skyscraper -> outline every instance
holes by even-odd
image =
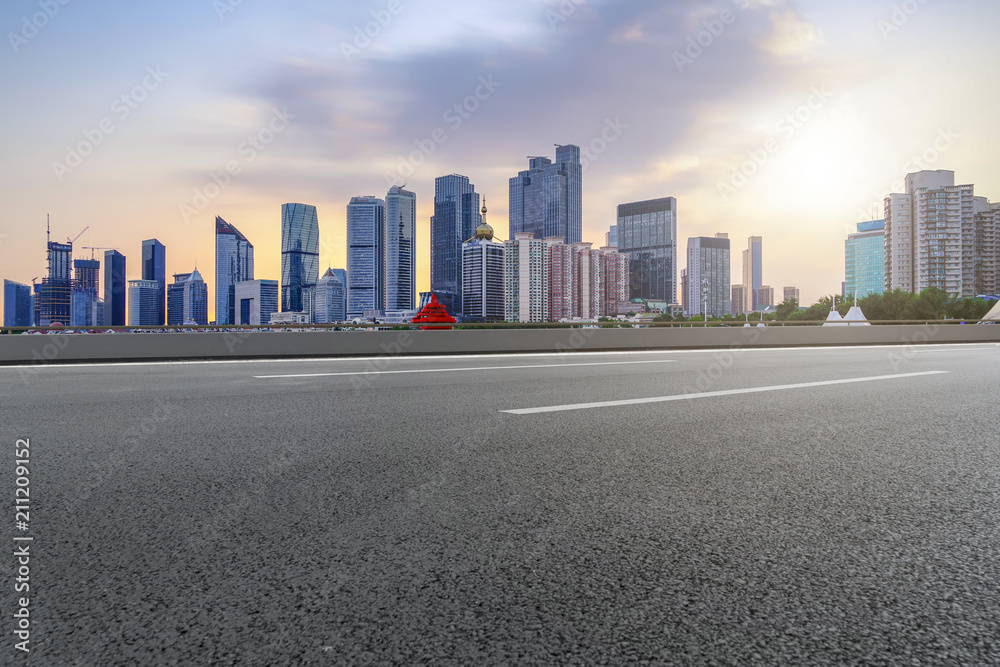
[[[1000,295],[1000,204],[990,204],[986,211],[977,212],[974,219],[975,225],[974,257],[975,275],[975,290],[977,295]]]
[[[217,324],[232,324],[236,322],[235,309],[235,285],[239,282],[253,280],[254,274],[254,247],[240,231],[220,217],[216,217],[216,273],[215,320]]]
[[[707,316],[712,317],[720,317],[731,313],[731,258],[730,241],[726,234],[718,234],[714,237],[696,237],[688,239],[687,254],[687,269],[688,287],[686,312],[690,315],[703,315],[707,303]]]
[[[126,257],[116,250],[109,250],[105,252],[104,267],[104,324],[110,326],[126,326]]]
[[[298,203],[282,204],[282,249],[281,312],[311,312],[311,296],[319,277],[319,232],[317,212],[315,206]]]
[[[30,286],[13,281],[4,279],[4,327],[32,327],[33,315],[33,298]]]
[[[748,240],[748,248],[743,251],[743,265],[742,265],[745,300],[743,307],[745,312],[754,312],[758,307],[758,290],[762,283],[762,236],[750,236]]]
[[[510,239],[523,232],[531,233],[535,238],[561,237],[569,244],[580,242],[582,238],[582,170],[579,147],[573,145],[557,146],[555,164],[548,157],[529,157],[529,168],[509,180],[509,199]]]
[[[801,305],[800,293],[799,289],[793,286],[784,286],[783,289],[783,296],[782,303],[792,300]]]
[[[174,283],[168,287],[167,301],[167,324],[172,326],[183,325],[187,323],[208,324],[207,295],[207,287],[200,273],[196,268],[192,273],[174,274]],[[233,324],[238,322],[229,322]]]
[[[166,311],[166,279],[165,246],[156,239],[151,239],[142,241],[142,280],[158,281],[158,287],[156,320],[155,324],[161,325],[165,323]]]
[[[128,326],[158,326],[156,320],[158,316],[157,306],[158,290],[158,282],[154,280],[129,280],[128,285]]]
[[[66,325],[70,320],[72,279],[71,281],[72,243],[51,242],[50,237],[47,243],[48,273],[40,285],[35,285],[34,304],[34,318],[36,326],[49,326],[55,323]]]
[[[676,243],[677,205],[674,197],[656,199],[619,205],[617,213],[618,251],[630,256],[630,292],[632,298],[677,303],[677,252]]]
[[[385,303],[383,310],[414,310],[416,305],[415,240],[416,194],[394,185],[388,192],[385,201],[384,266]]]
[[[369,196],[351,198],[347,208],[347,230],[348,318],[361,317],[366,310],[384,310],[383,238],[385,217],[385,200]]]
[[[431,290],[435,292],[446,292],[452,295],[450,299],[459,311],[462,306],[462,244],[473,236],[475,229],[481,224],[480,197],[466,176],[454,174],[435,178],[434,214],[431,219]]]
[[[757,308],[763,309],[775,306],[774,299],[775,292],[773,288],[767,285],[761,285],[757,290]]]
[[[320,279],[316,288],[316,302],[314,323],[323,323],[342,322],[346,320],[346,281],[342,274],[342,270],[336,270],[329,268]]]
[[[237,307],[237,324],[246,325],[258,325],[270,323],[271,315],[278,312],[278,302],[279,290],[278,281],[262,279],[238,283],[235,288]]]
[[[503,321],[505,316],[504,299],[504,244],[493,239],[493,228],[486,223],[486,210],[485,201],[482,210],[482,224],[478,226],[473,237],[462,245],[462,266],[463,276],[462,285],[463,305],[462,310],[463,316],[467,321],[486,322]]]
[[[975,197],[973,185],[955,185],[954,171],[926,170],[905,175],[905,194],[892,193],[884,200],[885,216],[885,289],[900,289],[918,293],[929,287],[936,287],[950,294],[964,298],[976,295],[975,215],[988,209],[986,199]]]
[[[71,295],[71,304],[70,325],[82,327],[100,326],[104,324],[103,311],[103,301],[99,298],[100,288],[100,260],[93,260],[78,259],[73,261],[74,267],[73,289]]]
[[[857,232],[849,234],[845,242],[845,283],[844,290],[846,295],[862,298],[870,294],[881,294],[885,288],[885,220],[880,220],[857,223]]]

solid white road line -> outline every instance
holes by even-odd
[[[530,408],[507,410],[499,411],[507,414],[524,415],[551,412],[556,412],[596,408],[676,401],[712,397],[824,386],[923,376],[930,375],[945,374],[949,371],[929,371],[923,372],[846,379],[793,384],[769,386],[707,392],[644,398]]]
[[[257,379],[286,378],[300,378],[323,377],[369,375],[417,373],[451,372],[523,369],[554,368],[563,368],[585,366],[595,366],[641,364],[670,363],[676,360],[653,360],[610,362],[593,362],[589,363],[504,366],[423,369],[415,369],[384,371],[371,371],[324,373],[276,375],[253,376]]]

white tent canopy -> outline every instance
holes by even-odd
[[[1000,301],[999,300],[987,314],[983,316],[982,320],[989,320],[1000,321]]]
[[[845,326],[844,322],[839,314],[836,310],[831,310],[823,326]]]
[[[843,321],[851,325],[871,326],[866,317],[859,306],[855,305],[849,309],[848,313],[844,316]]]

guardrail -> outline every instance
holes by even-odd
[[[179,360],[350,357],[381,357],[483,353],[557,353],[583,351],[611,351],[865,345],[890,345],[911,346],[932,343],[1000,343],[1000,326],[960,326],[960,321],[927,321],[919,325],[833,326],[759,326],[664,326],[677,322],[635,325],[615,323],[577,323],[526,325],[462,325],[451,330],[417,331],[418,325],[370,325],[354,331],[324,331],[335,326],[310,325],[315,331],[278,332],[246,327],[218,327],[212,332],[81,335],[55,329],[44,335],[21,334],[0,336],[0,364],[35,367],[67,363]]]
[[[585,321],[529,323],[517,322],[435,324],[421,323],[358,323],[247,325],[184,325],[142,326],[137,325],[86,327],[61,326],[53,327],[0,327],[0,334],[140,333],[196,332],[202,333],[332,331],[429,329],[438,330],[498,329],[564,329],[595,328],[609,329],[632,328],[717,328],[776,327],[813,327],[818,326],[839,327],[920,325],[924,326],[982,324],[1000,324],[998,320],[956,319],[945,319],[939,320],[926,319],[922,320],[871,320],[863,322],[828,322],[824,320],[798,321],[752,320],[663,322],[649,321],[623,321],[589,322]]]

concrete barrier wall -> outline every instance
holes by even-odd
[[[1000,342],[1000,325],[894,325],[858,327],[805,327],[593,329],[517,329],[497,330],[256,332],[228,333],[92,334],[0,335],[0,364],[40,364],[97,361],[180,360],[398,355],[436,355],[473,353],[548,352],[806,346]]]

